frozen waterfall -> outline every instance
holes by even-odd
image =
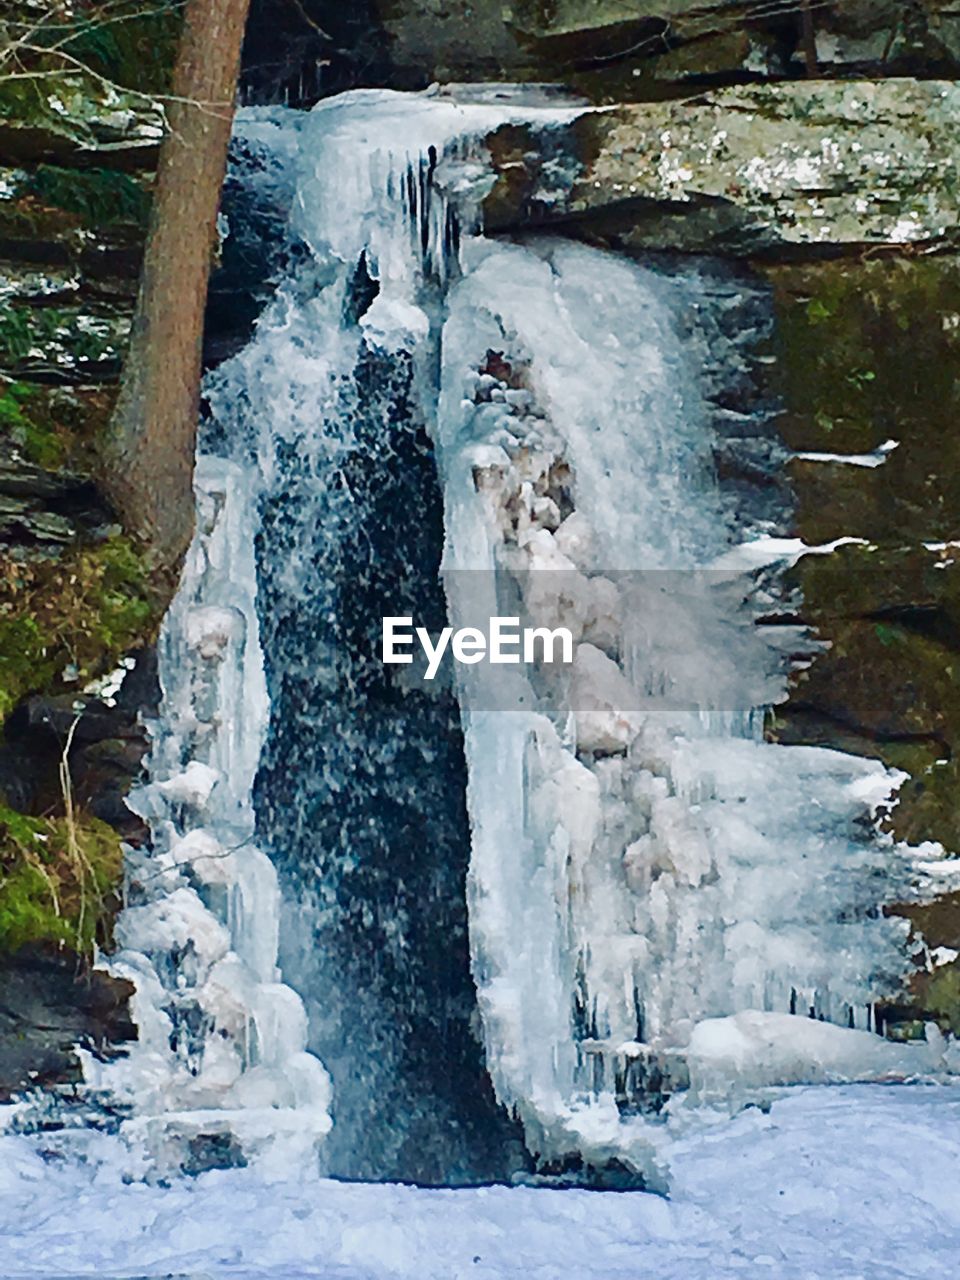
[[[152,827],[152,849],[128,852],[126,906],[117,924],[118,953],[110,959],[111,972],[134,981],[138,1042],[128,1057],[105,1065],[86,1055],[86,1079],[112,1103],[131,1112],[121,1129],[136,1157],[158,1167],[201,1168],[233,1158],[309,1156],[329,1128],[329,1080],[319,1061],[306,1052],[306,1017],[299,997],[280,981],[277,965],[279,897],[275,868],[255,843],[251,793],[263,739],[267,705],[255,603],[257,591],[251,535],[256,491],[250,471],[219,457],[200,457],[196,470],[197,528],[175,601],[165,621],[158,650],[163,697],[149,761],[149,779],[129,800]]]
[[[782,696],[788,662],[808,641],[792,627],[760,623],[777,613],[781,528],[761,500],[717,478],[713,454],[728,439],[762,438],[776,467],[768,417],[724,415],[710,397],[747,368],[763,299],[702,263],[659,269],[554,237],[495,241],[482,236],[480,209],[491,184],[482,138],[501,123],[566,121],[570,107],[540,91],[477,89],[415,95],[363,90],[322,103],[306,120],[276,109],[242,112],[237,126],[251,181],[291,212],[289,265],[249,344],[209,379],[210,420],[198,474],[199,531],[163,643],[164,711],[140,808],[154,828],[154,853],[133,867],[116,968],[135,977],[141,1044],[128,1061],[103,1070],[103,1089],[127,1088],[139,1123],[186,1135],[232,1133],[246,1155],[275,1121],[340,1176],[479,1181],[527,1172],[661,1183],[658,1112],[800,1081],[897,1078],[941,1069],[941,1043],[893,1044],[874,1034],[873,1005],[898,991],[909,968],[906,922],[882,907],[917,896],[941,855],[896,846],[873,819],[898,779],[874,760],[763,741],[764,711]],[[431,687],[416,670],[379,664],[380,617],[410,613],[433,632],[502,615],[573,630],[577,651],[570,667],[463,667]]]

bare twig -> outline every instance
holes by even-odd
[[[290,0],[305,23],[309,26],[319,35],[326,40],[332,40],[333,37],[323,29],[318,24],[307,12],[301,0]]]
[[[63,801],[68,857],[72,863],[78,886],[79,904],[77,923],[77,954],[81,952],[87,905],[87,882],[95,884],[94,871],[78,840],[69,757],[77,727],[84,712],[79,710],[75,716],[67,733],[58,768],[59,779]]]

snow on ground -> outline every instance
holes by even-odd
[[[7,1280],[24,1277],[189,1277],[193,1280],[298,1280],[312,1276],[333,1280],[594,1280],[723,1280],[727,1277],[768,1276],[775,1280],[878,1280],[955,1275],[960,1244],[960,1086],[825,1086],[795,1090],[764,1113],[755,1109],[699,1126],[672,1146],[673,1194],[669,1200],[648,1194],[491,1187],[458,1192],[317,1180],[269,1182],[254,1170],[214,1172],[162,1186],[123,1183],[109,1159],[80,1167],[42,1160],[32,1139],[0,1137],[0,1276]],[[111,1139],[95,1138],[103,1156]]]

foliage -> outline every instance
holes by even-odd
[[[106,824],[86,816],[71,823],[65,818],[35,818],[0,805],[0,952],[12,952],[27,944],[50,943],[68,947],[84,957],[89,955],[97,938],[103,941],[109,920],[116,909],[116,892],[123,867],[119,835]]]
[[[51,0],[42,6],[23,3],[7,6],[0,48],[0,75],[5,72],[21,76],[58,70],[84,69],[116,86],[146,94],[162,94],[168,87],[180,25],[183,0],[90,0],[80,6],[70,0]],[[39,93],[40,82],[26,78],[21,81]]]
[[[142,184],[128,174],[101,168],[79,171],[41,164],[30,173],[20,189],[23,194],[34,198],[47,208],[53,207],[77,216],[84,226],[93,229],[120,224],[133,224],[141,228],[146,226],[150,203],[149,194]]]
[[[65,370],[105,361],[119,363],[121,347],[129,321],[126,317],[92,312],[89,307],[41,307],[7,306],[0,318],[0,364],[9,369],[25,369],[39,363],[46,369],[59,368]]]

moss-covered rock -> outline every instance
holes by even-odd
[[[896,807],[891,812],[887,825],[897,838],[918,846],[929,840],[936,841],[952,852],[960,852],[960,760],[951,757],[938,760],[924,767],[910,769],[911,777],[899,789]],[[956,924],[960,927],[960,916]]]
[[[944,893],[936,901],[899,908],[895,911],[910,920],[913,950],[917,960],[917,968],[909,984],[908,1000],[896,1010],[900,1020],[906,1020],[919,1007],[925,1017],[935,1019],[943,1029],[960,1036],[960,962],[957,957],[960,952],[960,893]]]
[[[798,460],[791,467],[798,500],[798,531],[807,543],[820,544],[844,536],[860,537],[894,548],[960,536],[960,441],[954,428],[960,406],[960,384],[954,374],[960,360],[960,263],[952,254],[926,257],[892,257],[767,268],[777,312],[776,367],[777,389],[786,404],[780,430],[792,449],[829,454],[867,454],[890,440],[898,443],[880,466],[870,468],[835,462]]]
[[[144,235],[150,203],[150,175],[126,173],[102,167],[79,170],[50,165],[31,167],[8,167],[0,170],[0,255],[13,263],[19,258],[33,264],[86,266],[106,259],[103,253],[113,250],[113,256],[139,242]],[[93,246],[100,247],[100,254],[90,253]]]
[[[796,499],[796,532],[811,546],[846,537],[862,538],[866,545],[844,545],[830,555],[805,557],[796,570],[805,598],[805,616],[833,646],[798,683],[792,706],[802,701],[805,713],[822,712],[853,731],[885,736],[934,733],[943,744],[960,744],[960,721],[954,704],[952,675],[960,648],[960,578],[951,541],[960,535],[960,449],[954,427],[959,401],[955,373],[960,357],[960,267],[953,256],[851,260],[767,268],[776,308],[775,389],[783,401],[782,434],[790,447],[816,456],[794,461],[790,468]],[[864,466],[838,460],[847,454],[863,460],[886,441],[897,441],[897,448],[869,459],[880,465]]]
[[[113,400],[113,389],[94,386],[60,386],[0,378],[0,457],[5,452],[13,455],[14,465],[22,461],[45,470],[48,475],[68,473],[89,478],[97,465],[97,440],[108,419]],[[0,492],[3,488],[7,469],[0,464]]]
[[[765,267],[776,309],[774,387],[782,402],[781,433],[791,448],[813,456],[789,464],[796,503],[796,533],[811,546],[850,536],[864,541],[800,559],[790,577],[802,594],[801,616],[825,645],[808,670],[796,673],[788,701],[777,709],[768,731],[779,741],[825,745],[878,758],[908,774],[883,822],[894,838],[917,846],[931,840],[960,855],[960,542],[960,452],[955,427],[960,401],[956,373],[960,363],[960,265],[952,255],[852,259]],[[902,1035],[932,1016],[946,1029],[960,1030],[960,967],[948,957],[960,947],[960,896],[953,894],[930,904],[897,908],[912,922],[917,968],[901,1003],[887,1011],[892,1029]],[[889,440],[899,443],[886,454],[875,452]]]
[[[157,103],[147,94],[118,87],[83,69],[55,69],[42,60],[35,73],[0,80],[0,157],[17,162],[81,163],[87,154],[108,148],[127,167],[142,167],[154,162],[163,131],[163,116]]]
[[[50,0],[39,14],[35,4],[14,0],[5,6],[0,34],[9,53],[5,74],[0,80],[0,158],[22,162],[55,161],[86,165],[98,150],[110,150],[114,167],[152,164],[163,132],[163,114],[157,98],[168,88],[183,7],[175,0],[158,0],[147,7],[135,0],[94,0],[79,7],[64,0]]]
[[[897,838],[915,844],[938,840],[948,851],[960,852],[960,546],[956,562],[949,549],[929,549],[922,545],[909,547],[843,546],[829,555],[803,556],[791,576],[803,593],[802,615],[826,646],[810,667],[794,676],[788,702],[777,708],[768,733],[782,742],[822,745],[874,757],[909,774],[885,823]]]
[[[128,539],[117,532],[100,543],[71,548],[60,556],[0,561],[0,717],[5,716],[29,693],[85,682],[109,669],[124,653],[150,639],[158,618],[158,597],[148,569]]]
[[[788,444],[799,450],[823,450],[842,453],[869,451],[891,436],[903,440],[904,431],[928,434],[942,449],[960,401],[955,372],[960,355],[960,261],[954,255],[912,256],[899,255],[765,269],[772,286],[776,316],[778,388],[786,405],[780,428]]]
[[[65,444],[59,433],[31,411],[31,403],[35,398],[35,389],[25,383],[14,381],[0,381],[0,433],[13,449],[18,450],[26,461],[47,469],[55,469],[64,463]]]
[[[857,729],[878,740],[915,739],[937,740],[947,746],[960,727],[960,654],[895,620],[835,621],[829,628],[829,660],[821,660],[796,676],[794,703],[813,706],[837,722]]]
[[[142,825],[123,803],[147,745],[139,714],[156,705],[156,680],[150,645],[166,596],[131,542],[123,535],[98,488],[98,443],[110,413],[135,297],[164,115],[156,96],[167,90],[182,10],[179,0],[92,0],[81,5],[49,0],[38,23],[38,5],[12,3],[0,15],[0,42],[27,30],[8,25],[27,18],[34,33],[15,56],[16,75],[0,79],[0,745],[0,1099],[29,1084],[62,1082],[80,1077],[74,1046],[80,1040],[102,1050],[106,1039],[136,1035],[124,1011],[131,987],[90,971],[94,943],[107,946],[119,900],[121,841],[142,839]],[[127,673],[117,697],[98,698],[97,680],[121,664]]]
[[[17,283],[19,296],[14,303],[9,301],[0,319],[0,372],[17,380],[36,375],[48,380],[80,383],[118,378],[130,325],[129,312],[112,304],[38,305],[38,295],[50,281],[46,274],[39,279],[21,276]],[[0,295],[8,281],[0,277]]]

